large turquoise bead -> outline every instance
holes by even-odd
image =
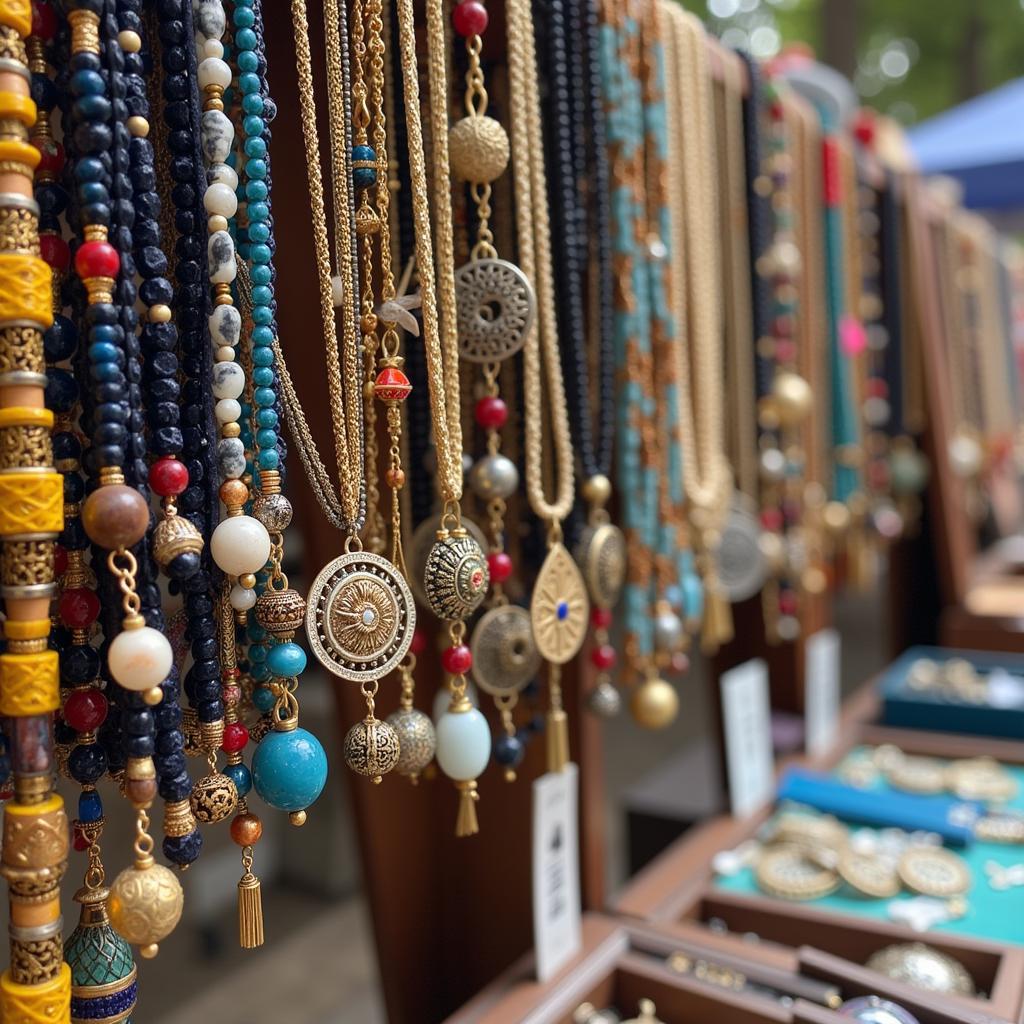
[[[306,667],[306,655],[304,651],[298,644],[291,642],[286,642],[270,647],[266,662],[273,675],[283,678],[287,678],[300,675]]]
[[[289,812],[305,809],[318,798],[324,787],[327,775],[327,759],[322,745],[311,733],[301,728],[290,731],[271,731],[260,742],[253,757],[251,772],[255,791],[265,803],[277,809]]]

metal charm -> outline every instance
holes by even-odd
[[[419,524],[413,533],[411,542],[406,551],[409,568],[409,583],[416,598],[423,606],[430,607],[430,603],[424,588],[424,580],[428,558],[437,540],[437,517],[430,517]],[[487,549],[487,541],[479,526],[464,515],[461,519],[461,526],[478,545],[483,552]]]
[[[916,942],[887,946],[873,954],[864,966],[895,980],[926,990],[970,996],[976,994],[973,978],[962,964],[948,955],[923,943]]]
[[[473,679],[482,690],[495,697],[518,692],[534,678],[541,665],[541,659],[534,642],[529,611],[515,605],[500,605],[488,611],[475,627],[471,641]]]
[[[718,579],[730,602],[734,604],[751,598],[763,588],[767,573],[766,563],[759,543],[761,528],[756,516],[750,512],[743,501],[734,501],[730,509],[722,530],[721,541],[717,551]]]
[[[483,547],[462,527],[438,537],[428,553],[423,578],[423,586],[428,606],[439,618],[449,621],[461,621],[470,616],[485,598],[489,583],[489,570]]]
[[[972,881],[970,869],[964,860],[956,854],[945,848],[930,847],[912,847],[904,852],[898,864],[899,877],[907,888],[922,895],[940,898],[946,898],[964,895],[969,889]]]
[[[482,363],[500,362],[512,356],[522,348],[534,320],[536,303],[532,285],[520,269],[508,261],[497,259],[478,259],[464,265],[455,272],[458,331],[461,357],[471,362]]]
[[[808,901],[821,898],[835,891],[839,884],[839,877],[837,873],[813,860],[805,848],[785,845],[763,851],[755,870],[755,876],[759,888],[770,896],[797,901]]]
[[[625,538],[621,530],[613,524],[607,522],[591,526],[585,530],[578,546],[577,557],[592,602],[600,608],[611,608],[617,603],[626,578],[627,558]]]
[[[555,543],[551,547],[536,579],[530,607],[530,615],[534,641],[541,656],[547,661],[562,665],[573,658],[583,644],[588,626],[589,602],[583,577],[567,549],[560,543]]]
[[[838,858],[837,871],[844,882],[860,894],[877,899],[891,899],[900,892],[901,884],[897,873],[890,860],[873,855],[847,850]]]
[[[341,678],[358,683],[379,679],[396,667],[408,650],[415,625],[415,608],[409,587],[389,560],[372,552],[359,551],[344,554],[327,565],[315,579],[308,597],[305,621],[310,648],[324,667]]]

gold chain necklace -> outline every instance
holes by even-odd
[[[561,521],[570,513],[574,497],[573,454],[559,352],[551,259],[550,237],[533,25],[528,0],[509,0],[506,6],[512,154],[520,264],[525,275],[533,282],[538,298],[539,324],[527,330],[524,348],[523,381],[525,403],[526,491],[533,512],[549,522],[548,553],[535,582],[530,611],[535,643],[542,657],[549,663],[548,677],[550,700],[547,729],[548,770],[560,771],[569,759],[567,717],[561,702],[560,667],[576,655],[585,639],[590,605],[584,580],[562,541]],[[544,491],[544,408],[545,392],[553,441],[552,473],[555,483],[555,498],[551,502]]]

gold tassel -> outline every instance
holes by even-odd
[[[241,947],[245,949],[258,948],[264,944],[264,929],[260,880],[251,871],[252,857],[243,858],[244,873],[238,884],[239,935]]]
[[[559,706],[550,710],[547,715],[546,733],[547,766],[549,772],[559,772],[563,771],[569,760],[568,716],[564,709]]]
[[[731,641],[734,636],[734,628],[730,603],[718,585],[717,579],[708,579],[705,586],[705,604],[701,635],[701,649],[705,655],[714,655],[722,645]]]
[[[476,834],[479,830],[476,808],[478,797],[476,780],[457,781],[455,784],[460,793],[458,814],[456,825],[456,836],[460,838]]]

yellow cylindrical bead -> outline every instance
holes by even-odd
[[[44,408],[11,405],[0,409],[0,429],[15,426],[40,426],[52,429],[54,424],[54,415],[51,410]]]
[[[64,962],[56,978],[38,984],[24,985],[13,981],[8,970],[0,978],[0,1018],[6,1024],[70,1024],[71,972],[69,965]]]
[[[31,30],[31,5],[30,0],[0,0],[0,24],[12,28],[23,37],[27,37]]]
[[[30,654],[0,654],[0,715],[14,717],[45,714],[60,709],[58,655],[56,651],[49,650]]]
[[[59,473],[37,473],[19,472],[0,474],[0,536],[6,536],[30,533],[60,533],[63,529],[63,479]]]
[[[4,633],[9,640],[26,640],[39,639],[48,637],[52,626],[51,619],[44,619],[18,620],[8,619],[4,624]]]
[[[23,254],[0,253],[0,321],[27,320],[48,329],[53,323],[51,270],[48,265],[40,258]],[[5,147],[23,144],[0,142],[0,162],[5,160]],[[35,154],[38,160],[39,152],[26,144],[25,148]]]

